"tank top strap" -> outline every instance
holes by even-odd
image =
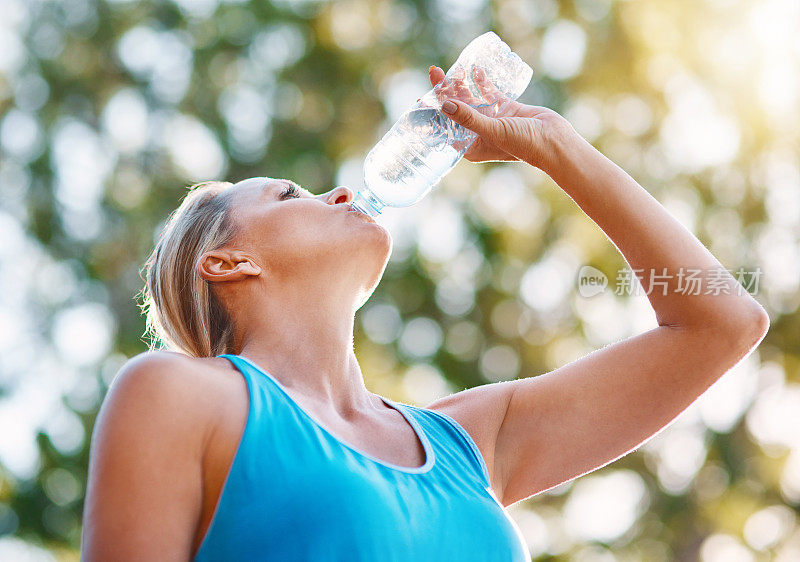
[[[234,365],[246,382],[249,397],[248,420],[252,418],[257,419],[265,412],[274,413],[275,405],[275,399],[279,397],[274,392],[271,385],[260,375],[256,369],[240,356],[232,354],[223,354],[216,356],[227,359]]]
[[[466,475],[471,475],[472,479],[483,488],[491,486],[483,457],[474,441],[463,427],[451,417],[441,412],[416,406],[394,402],[402,407],[414,417],[429,437],[443,466],[439,467],[456,474],[462,479]]]

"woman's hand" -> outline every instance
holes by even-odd
[[[482,69],[476,68],[473,78],[484,99],[475,98],[465,84],[464,78],[457,75],[447,80],[443,69],[432,65],[429,70],[430,80],[443,111],[452,120],[477,133],[479,136],[464,155],[467,160],[474,162],[497,161],[524,161],[544,170],[553,158],[553,141],[567,134],[576,134],[569,122],[554,111],[544,107],[521,104],[502,94],[488,79]]]

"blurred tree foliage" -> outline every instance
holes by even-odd
[[[125,359],[144,350],[143,321],[133,297],[142,286],[139,271],[164,221],[194,181],[264,175],[290,178],[318,193],[340,184],[359,187],[361,159],[402,110],[428,89],[426,70],[431,63],[447,68],[470,39],[491,28],[534,67],[534,79],[521,101],[552,107],[566,115],[593,144],[633,175],[709,247],[727,268],[744,270],[743,282],[772,313],[772,330],[758,352],[733,370],[655,439],[608,467],[511,507],[536,560],[799,560],[800,536],[796,518],[800,497],[800,361],[798,301],[800,212],[798,136],[800,89],[800,11],[793,0],[709,0],[694,2],[583,0],[279,0],[8,0],[0,5],[0,304],[0,416],[4,435],[0,452],[0,555],[76,558],[91,428],[103,393]],[[624,261],[604,235],[545,175],[522,164],[473,165],[463,162],[423,201],[412,209],[387,212],[396,248],[382,283],[358,316],[356,349],[371,390],[422,405],[445,393],[498,380],[537,375],[654,325],[645,297],[616,294],[611,290]],[[593,265],[609,277],[609,291],[592,298],[580,297],[575,277],[581,265]]]

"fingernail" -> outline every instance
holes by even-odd
[[[447,100],[442,105],[442,109],[445,113],[452,114],[456,112],[457,106],[453,101]]]

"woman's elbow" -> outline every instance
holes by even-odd
[[[750,298],[746,305],[736,311],[729,314],[726,330],[730,339],[737,343],[736,348],[744,354],[748,353],[760,343],[769,331],[770,325],[770,318],[763,306],[754,299]]]
[[[763,306],[756,302],[755,305],[755,318],[753,321],[753,328],[756,338],[755,343],[758,343],[764,338],[768,332],[771,324],[771,321],[768,313]]]

